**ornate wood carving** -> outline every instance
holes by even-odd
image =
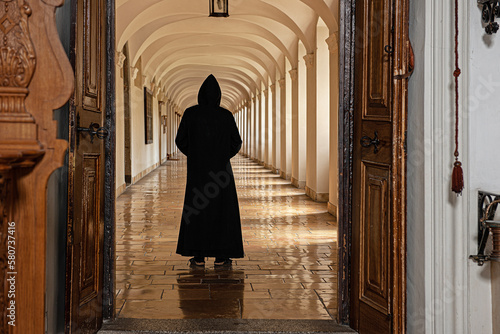
[[[10,303],[15,302],[15,327],[5,322],[12,320],[1,313],[0,328],[1,333],[44,333],[46,238],[46,189],[48,179],[53,171],[62,165],[67,142],[57,139],[56,123],[53,119],[53,110],[59,108],[68,100],[73,88],[73,74],[67,57],[62,47],[55,25],[55,7],[62,5],[63,0],[0,0],[0,272],[0,277],[4,280],[0,294],[0,307],[4,313]],[[15,296],[5,294],[7,286],[5,282],[7,267],[8,251],[6,247],[7,222],[15,222],[15,262]]]
[[[9,169],[15,166],[32,167],[36,161],[44,152],[37,139],[37,129],[34,118],[25,108],[25,100],[29,92],[28,86],[32,79],[35,70],[36,60],[34,45],[29,34],[29,18],[33,12],[31,8],[25,1],[14,1],[0,0],[0,130],[3,134],[0,138],[0,169]]]

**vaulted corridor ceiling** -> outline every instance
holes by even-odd
[[[316,51],[316,28],[318,24],[326,26],[331,34],[338,32],[338,0],[229,0],[229,18],[208,17],[208,0],[191,0],[187,1],[169,0],[117,0],[116,30],[117,50],[121,50],[128,42],[130,66],[135,66],[140,58],[142,65],[142,74],[146,83],[153,83],[183,110],[196,102],[197,92],[202,81],[211,73],[217,77],[223,91],[223,106],[233,111],[245,101],[249,100],[253,92],[286,76],[286,61],[292,68],[296,68],[298,63],[298,43],[302,42],[308,54]]]

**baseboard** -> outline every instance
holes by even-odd
[[[293,185],[298,188],[302,189],[305,188],[305,181],[300,181],[292,177],[291,180],[292,185]]]
[[[144,170],[132,178],[132,184],[134,184],[138,182],[140,180],[145,176],[155,169],[161,164],[157,163]]]
[[[317,202],[328,202],[329,200],[329,194],[327,193],[318,193],[316,192],[312,189],[306,186],[305,188],[306,194],[306,195],[312,199]]]
[[[126,189],[127,185],[126,183],[125,183],[120,186],[116,188],[115,192],[115,196],[116,198],[120,196]]]
[[[328,211],[335,219],[336,221],[338,216],[337,214],[337,211],[338,209],[336,205],[335,205],[330,202],[328,202]]]

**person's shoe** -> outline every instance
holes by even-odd
[[[214,264],[214,266],[231,266],[232,264],[232,260],[228,258],[216,258]]]
[[[203,257],[194,257],[190,259],[189,258],[189,262],[190,266],[195,266],[200,267],[205,266],[205,261]]]

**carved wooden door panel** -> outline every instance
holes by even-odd
[[[356,0],[355,106],[354,116],[353,199],[353,243],[351,303],[351,325],[361,333],[405,333],[405,228],[406,224],[405,207],[405,166],[404,137],[406,125],[406,100],[407,92],[406,79],[403,72],[409,68],[405,65],[408,49],[407,20],[408,8],[405,0]]]
[[[103,218],[104,200],[104,144],[102,139],[108,131],[103,128],[105,112],[105,20],[105,9],[104,0],[78,0],[74,7],[76,19],[73,62],[75,73],[75,92],[71,101],[70,170],[68,236],[67,301],[66,313],[67,333],[96,333],[102,323],[103,246],[104,224]]]

